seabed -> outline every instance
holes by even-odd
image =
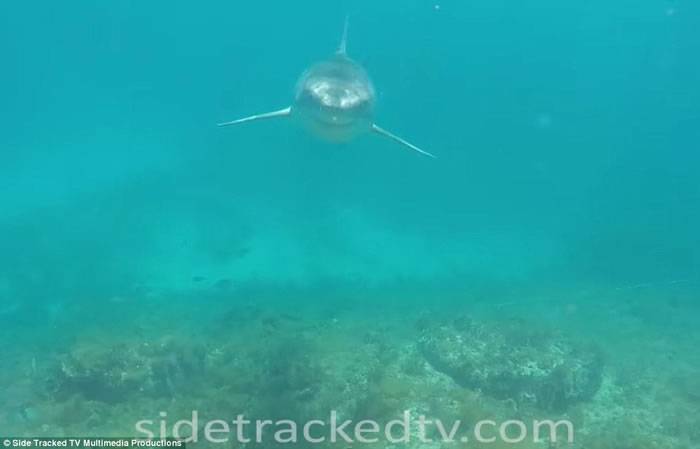
[[[60,331],[61,339],[41,337],[27,321],[17,345],[3,345],[0,384],[6,401],[0,412],[0,429],[15,436],[133,436],[136,421],[148,419],[156,423],[190,418],[195,409],[201,419],[233,419],[239,414],[262,419],[291,419],[299,422],[326,417],[331,409],[343,417],[384,422],[401,417],[405,410],[449,423],[453,421],[568,419],[576,426],[574,445],[525,442],[502,447],[607,449],[700,448],[700,428],[696,422],[700,407],[700,332],[691,317],[698,312],[692,289],[665,285],[605,289],[579,286],[544,289],[523,285],[436,290],[434,285],[375,287],[330,283],[319,288],[253,286],[235,287],[197,278],[197,290],[179,294],[150,292],[147,302],[140,297],[111,299],[109,318],[86,308],[71,310],[46,325]],[[418,442],[407,445],[423,448],[445,446]],[[0,333],[6,343],[10,331],[6,326]],[[462,447],[481,447],[475,441]]]

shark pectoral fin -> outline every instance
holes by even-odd
[[[378,134],[389,138],[413,150],[429,157],[436,158],[433,154],[423,150],[401,138],[381,128],[375,124],[372,124],[372,131]]]
[[[219,127],[234,125],[257,120],[266,119],[289,116],[291,113],[291,107],[287,107],[287,108],[276,111],[255,115],[231,121],[217,124]]]

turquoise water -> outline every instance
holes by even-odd
[[[0,87],[0,208],[0,436],[134,435],[136,421],[167,412],[173,419],[197,410],[209,417],[233,419],[236,414],[302,420],[336,409],[356,418],[386,420],[409,408],[442,418],[567,417],[577,426],[576,448],[700,448],[696,417],[700,408],[700,331],[700,172],[699,5],[689,1],[491,2],[427,1],[395,2],[125,2],[6,2],[0,6]],[[368,70],[377,88],[376,123],[438,156],[434,161],[373,134],[342,144],[325,143],[284,118],[221,129],[215,123],[289,106],[298,74],[337,49],[346,13],[349,18],[348,54]],[[532,362],[548,374],[535,380],[521,370]],[[476,359],[465,347],[484,350]],[[493,373],[476,380],[474,372]]]

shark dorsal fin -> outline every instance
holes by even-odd
[[[336,53],[339,55],[341,55],[345,56],[347,53],[347,38],[349,18],[346,14],[344,25],[343,32],[340,44]]]

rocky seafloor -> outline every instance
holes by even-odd
[[[685,297],[662,303],[679,318],[672,321],[658,320],[658,305],[638,296],[617,298],[615,310],[600,307],[607,301],[540,301],[538,294],[511,307],[509,302],[456,301],[448,309],[417,300],[405,307],[396,299],[381,307],[368,300],[352,308],[351,297],[321,306],[316,302],[297,304],[222,292],[193,306],[189,297],[170,303],[156,302],[142,310],[137,300],[120,300],[109,303],[115,322],[89,326],[89,314],[73,321],[55,322],[53,332],[70,335],[57,341],[4,346],[0,383],[4,405],[0,411],[0,434],[23,436],[121,436],[133,434],[136,420],[158,420],[164,410],[170,420],[190,417],[193,409],[206,419],[233,419],[238,414],[265,419],[290,419],[300,422],[326,418],[332,409],[342,418],[386,422],[399,417],[406,410],[448,423],[461,419],[466,435],[477,420],[569,419],[577,428],[574,445],[526,442],[518,444],[483,444],[488,447],[611,449],[688,449],[700,447],[700,361],[695,349],[700,337],[692,322],[698,306]],[[481,447],[478,443],[414,443],[408,445],[425,448],[446,446]],[[1,337],[7,341],[14,335],[7,327]],[[606,295],[596,291],[591,297]]]

